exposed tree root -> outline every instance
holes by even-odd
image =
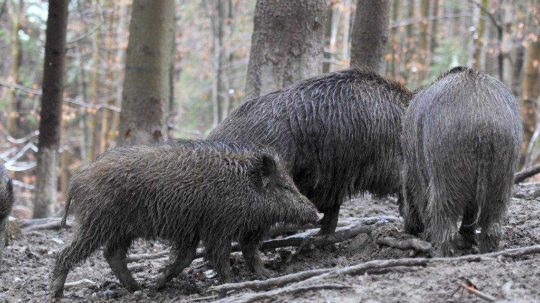
[[[237,296],[233,298],[224,298],[213,302],[220,303],[230,302],[243,303],[258,302],[262,300],[275,298],[281,295],[286,295],[300,293],[317,290],[328,289],[346,289],[351,287],[340,284],[318,284],[316,285],[293,285],[286,287],[269,291],[256,293],[250,293]]]
[[[426,266],[429,264],[451,262],[475,262],[490,258],[501,257],[513,257],[526,255],[540,253],[540,245],[526,247],[506,250],[492,253],[454,257],[436,258],[411,258],[380,260],[375,260],[341,268],[329,268],[303,271],[266,280],[224,284],[210,288],[211,291],[225,292],[236,290],[252,289],[257,290],[262,290],[276,287],[280,287],[292,283],[298,284],[319,281],[323,279],[346,275],[356,275],[365,273],[374,270],[384,269],[397,267]]]
[[[521,182],[539,173],[540,173],[540,164],[538,164],[526,169],[519,172],[514,175],[514,184],[520,183]]]
[[[281,239],[276,239],[264,241],[261,246],[260,250],[269,250],[277,248],[288,247],[294,246],[295,247],[307,247],[311,246],[320,247],[336,243],[345,241],[356,236],[361,233],[370,233],[378,226],[382,224],[399,221],[399,218],[392,216],[381,216],[377,217],[370,217],[349,221],[352,223],[343,227],[338,227],[335,233],[328,235],[317,235],[318,229],[313,229]],[[134,262],[142,260],[147,260],[158,259],[169,255],[169,251],[164,251],[153,254],[145,254],[133,255],[127,258],[127,262]],[[239,243],[234,243],[231,248],[231,252],[236,252],[241,250]],[[204,257],[204,250],[200,248],[197,251],[196,258],[200,258]]]

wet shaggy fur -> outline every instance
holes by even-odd
[[[287,167],[300,191],[310,199],[325,216],[322,221],[322,233],[330,233],[335,230],[340,206],[345,198],[362,191],[368,191],[380,195],[399,192],[399,178],[401,117],[412,94],[398,84],[384,79],[373,73],[354,69],[350,69],[306,80],[295,85],[245,102],[233,112],[210,133],[209,139],[251,142],[273,148],[285,162]]]
[[[140,146],[115,148],[102,155],[93,163],[76,174],[71,181],[67,196],[75,210],[79,227],[72,243],[61,252],[56,262],[53,273],[53,291],[56,298],[61,297],[68,272],[102,246],[105,246],[104,255],[113,272],[126,288],[133,290],[140,288],[126,267],[126,253],[134,239],[165,239],[171,242],[176,259],[167,268],[157,284],[158,289],[189,265],[194,258],[199,241],[204,242],[206,256],[220,276],[222,281],[226,281],[230,276],[229,254],[233,238],[240,243],[246,263],[251,270],[262,276],[267,275],[258,251],[264,233],[277,222],[304,224],[317,222],[316,208],[300,193],[289,176],[270,151],[245,148],[240,144],[230,145],[217,142],[184,140],[182,144],[166,144],[158,146]]]
[[[450,255],[463,248],[469,248],[476,243],[475,226],[480,225],[479,248],[482,253],[498,249],[501,233],[501,224],[509,201],[522,138],[522,129],[517,103],[511,92],[503,83],[488,75],[463,67],[458,67],[444,74],[431,85],[416,92],[403,120],[402,144],[404,156],[402,204],[400,210],[405,220],[405,230],[410,233],[417,234],[425,231],[428,238],[439,247],[442,254]],[[462,223],[459,232],[456,223],[459,219]]]
[[[13,193],[12,181],[7,174],[7,173],[2,165],[0,165],[0,261],[2,258],[2,254],[6,239],[6,232],[8,217],[10,213],[12,206],[14,202]]]

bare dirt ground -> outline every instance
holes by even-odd
[[[540,263],[538,254],[519,257],[503,257],[487,259],[477,262],[449,262],[432,264],[424,267],[400,268],[396,271],[382,271],[356,276],[341,276],[323,281],[327,283],[346,285],[348,289],[307,291],[294,294],[276,296],[267,301],[282,302],[483,302],[480,298],[459,288],[459,284],[467,278],[482,292],[505,302],[540,302]],[[100,253],[94,255],[69,274],[67,283],[87,278],[95,284],[66,289],[64,302],[168,302],[211,301],[215,299],[207,288],[217,283],[217,276],[202,259],[197,259],[181,277],[173,279],[164,290],[156,291],[152,288],[160,269],[168,261],[167,257],[130,263],[135,278],[143,285],[143,290],[131,294],[120,286]],[[3,262],[0,266],[0,302],[45,302],[49,300],[49,278],[56,254],[71,241],[73,228],[63,230],[23,231],[6,249]],[[277,276],[311,269],[346,266],[373,260],[426,256],[411,250],[402,250],[376,244],[373,239],[378,235],[383,234],[398,238],[403,237],[401,222],[382,224],[373,235],[361,234],[351,240],[321,249],[308,248],[291,258],[296,248],[281,248],[264,252],[265,265]],[[504,249],[523,247],[540,243],[540,184],[528,184],[517,186],[504,227]],[[369,197],[361,197],[347,202],[343,207],[342,218],[379,216],[385,215],[398,216],[395,198],[375,199]],[[231,258],[235,282],[256,279],[247,271],[240,253],[232,253]],[[135,242],[130,254],[155,253],[168,249],[165,244],[157,242]],[[239,297],[231,296],[224,299],[233,301]]]

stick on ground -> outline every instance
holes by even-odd
[[[520,183],[528,178],[540,173],[540,164],[538,164],[531,167],[521,171],[515,174],[514,179],[514,184]]]
[[[243,303],[258,302],[262,300],[269,299],[274,299],[278,296],[288,294],[292,294],[301,293],[309,291],[319,290],[326,289],[346,289],[351,287],[340,284],[320,284],[314,285],[290,286],[265,292],[243,294],[243,295],[235,297],[233,301],[229,298],[225,298],[213,302],[218,303],[223,303],[228,302]]]
[[[224,284],[210,288],[211,291],[215,291],[222,292],[242,290],[247,289],[262,290],[276,287],[280,287],[292,283],[305,283],[343,275],[358,275],[373,270],[397,267],[426,266],[430,264],[449,262],[476,262],[487,258],[506,257],[514,257],[540,253],[540,245],[525,247],[484,254],[462,256],[458,257],[430,258],[409,258],[381,260],[375,260],[341,268],[328,268],[304,271],[265,280],[261,281],[256,281]]]

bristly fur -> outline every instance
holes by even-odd
[[[0,165],[0,222],[5,219],[6,219],[10,212],[14,201],[12,181],[9,177],[3,166],[4,165]]]
[[[7,174],[7,173],[2,165],[0,165],[0,263],[1,261],[4,247],[6,239],[6,232],[8,220],[9,215],[14,202],[13,190],[12,181]]]
[[[160,280],[161,285],[191,263],[200,239],[205,245],[207,258],[225,281],[230,275],[229,253],[232,239],[240,242],[248,266],[258,274],[265,274],[257,249],[265,232],[273,225],[279,222],[304,224],[318,220],[316,209],[296,188],[294,184],[270,150],[255,149],[248,145],[223,143],[215,141],[196,141],[182,140],[163,145],[119,147],[106,152],[97,160],[73,176],[69,188],[69,192],[76,215],[79,227],[72,244],[63,250],[57,260],[53,275],[53,286],[55,297],[61,297],[65,279],[70,269],[104,244],[106,258],[120,282],[132,291],[139,287],[127,270],[125,259],[126,252],[134,238],[170,240],[176,254],[176,261],[167,268],[166,273]]]
[[[408,233],[417,234],[425,230],[428,237],[441,248],[441,252],[446,255],[451,254],[457,249],[456,243],[465,243],[469,246],[475,243],[475,225],[479,225],[483,229],[479,239],[480,250],[484,252],[498,249],[501,234],[500,227],[509,201],[522,138],[522,128],[516,100],[505,85],[491,76],[463,67],[457,67],[442,75],[437,81],[416,93],[403,120],[402,146],[404,155],[402,203],[400,210],[405,219],[405,228]],[[458,233],[456,223],[462,217],[461,228]]]
[[[334,232],[340,205],[346,197],[365,191],[380,195],[399,192],[400,142],[401,118],[405,108],[413,94],[396,82],[387,80],[372,72],[355,69],[349,69],[306,80],[290,87],[247,101],[234,111],[209,134],[210,139],[251,142],[271,147],[281,156],[299,189],[325,214],[322,231],[325,233]]]

